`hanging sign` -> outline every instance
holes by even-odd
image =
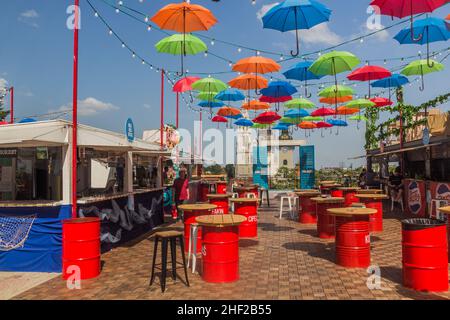
[[[424,145],[428,145],[430,142],[430,133],[428,128],[424,128],[423,131],[423,139],[422,137],[423,143]]]
[[[128,141],[130,142],[134,142],[135,138],[135,133],[134,124],[131,118],[128,118],[127,122],[126,123],[126,136]]]

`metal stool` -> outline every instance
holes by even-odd
[[[231,202],[230,207],[230,211],[234,213],[234,202]],[[239,198],[239,194],[237,193],[232,193],[231,199],[232,198]]]
[[[265,193],[266,197],[267,207],[271,208],[270,207],[269,192],[269,190],[268,189],[262,188],[260,190],[260,206],[262,206],[264,195]]]
[[[192,254],[192,273],[195,273],[196,269],[197,251],[197,238],[199,225],[196,223],[192,223],[190,226],[190,238],[188,250],[187,267],[188,269],[190,265],[191,256]]]
[[[176,240],[178,239],[180,243],[184,271],[186,280],[186,286],[190,286],[188,278],[185,256],[184,249],[183,236],[183,232],[173,231],[163,231],[155,233],[155,242],[153,256],[152,270],[150,282],[150,286],[153,284],[155,275],[154,271],[155,271],[158,243],[161,238],[162,246],[161,256],[162,254],[161,269],[162,272],[161,277],[161,289],[163,293],[165,291],[166,283],[167,261],[167,257],[168,243],[170,240],[171,253],[171,257],[172,277],[175,281],[177,277],[176,270]]]
[[[297,207],[297,200],[296,202],[297,197],[287,196],[283,196],[285,197],[281,197],[280,207],[280,211],[279,218],[280,220],[282,218],[282,214],[286,211],[288,211],[291,218],[292,219],[294,219],[294,207]],[[287,200],[289,208],[288,210],[284,210],[284,201]]]

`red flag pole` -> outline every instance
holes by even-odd
[[[77,217],[77,113],[78,91],[78,55],[79,33],[79,0],[75,0],[75,10],[74,33],[74,42],[73,65],[73,106],[72,123],[73,121],[72,130],[72,217],[75,218]]]
[[[179,124],[179,94],[177,91],[176,96],[176,127],[178,130]]]
[[[10,87],[9,89],[10,97],[10,123],[13,124],[14,122],[14,87]]]
[[[164,77],[164,73],[165,73],[164,69],[161,69],[161,94],[160,117],[160,148],[163,149],[163,139],[164,121]]]

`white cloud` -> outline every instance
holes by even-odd
[[[262,17],[273,7],[279,4],[279,2],[278,2],[270,4],[264,5],[263,5],[260,10],[257,11],[256,15],[258,19],[262,21]]]
[[[151,105],[147,104],[144,104],[143,107],[147,109],[151,109]]]
[[[8,81],[6,79],[2,78],[0,78],[0,90],[1,90],[7,87],[8,85]]]
[[[103,112],[117,110],[120,108],[110,103],[103,102],[93,97],[89,97],[85,99],[78,101],[78,114],[81,116],[93,116]],[[72,102],[70,104],[62,106],[56,110],[50,110],[50,112],[59,111],[67,111],[72,109]]]
[[[29,9],[31,10],[27,10],[21,13],[18,18],[19,21],[24,23],[35,28],[38,28],[39,26],[37,22],[36,21],[39,17],[39,15],[37,11],[33,9]]]

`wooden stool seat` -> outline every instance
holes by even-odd
[[[179,236],[183,236],[183,232],[172,230],[168,231],[161,231],[157,232],[152,236],[156,237],[165,238],[170,238]]]

